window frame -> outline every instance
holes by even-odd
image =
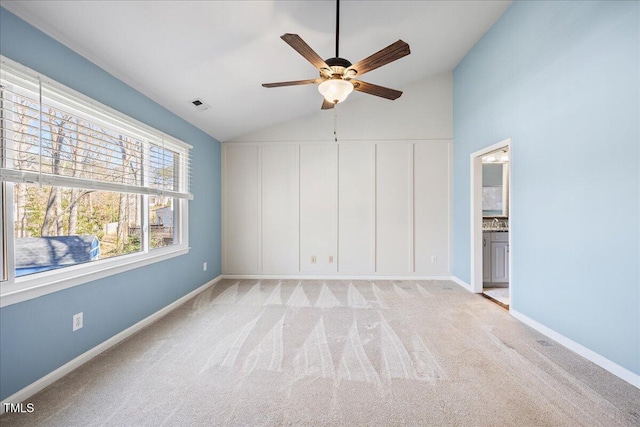
[[[137,193],[141,198],[142,213],[141,218],[141,248],[139,252],[107,258],[57,269],[15,277],[14,182],[0,180],[0,211],[2,215],[2,233],[0,237],[0,308],[80,285],[134,269],[139,268],[189,253],[189,198],[179,198],[167,193],[167,197],[173,197],[174,210],[177,220],[175,235],[179,236],[179,241],[172,245],[151,249],[149,245],[150,227],[149,194]],[[169,147],[173,147],[181,155],[186,155],[188,163],[192,146],[136,120],[40,74],[20,64],[0,56],[2,64],[39,78],[69,96],[73,101],[77,100],[87,104],[89,109],[98,111],[106,116],[146,134],[153,135]],[[182,172],[188,188],[190,176],[190,164],[187,163],[187,170]],[[2,268],[7,273],[3,282]],[[117,188],[106,191],[118,192]],[[54,185],[64,187],[63,183]],[[148,169],[144,168],[146,174]]]

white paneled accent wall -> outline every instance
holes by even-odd
[[[260,175],[259,146],[239,145],[231,147],[226,146],[223,152],[223,189],[224,193],[223,214],[223,238],[224,242],[223,261],[223,271],[231,273],[257,271],[261,270],[259,259],[263,248],[260,242],[260,227],[261,219],[259,195]]]
[[[391,144],[377,144],[376,149],[376,210],[377,214],[376,233],[376,271],[383,273],[408,273],[412,271],[412,208],[413,204],[412,189],[412,160],[413,144],[402,142]]]
[[[223,272],[227,274],[330,275],[388,276],[393,275],[450,276],[450,155],[451,143],[450,140],[400,141],[337,143],[223,143],[223,161],[224,211]]]
[[[339,185],[339,267],[340,272],[353,274],[364,273],[375,271],[375,144],[345,144],[339,146],[339,173],[338,177]]]
[[[449,163],[442,160],[450,158],[451,145],[446,142],[435,142],[428,144],[415,144],[413,155],[414,215],[414,254],[415,270],[428,275],[437,274],[444,269],[450,270],[450,261],[449,244],[442,245],[450,236],[450,225],[451,205],[443,205],[442,201],[447,200],[451,192],[450,167]]]
[[[299,148],[294,145],[268,145],[260,146],[262,179],[259,187],[261,191],[262,209],[261,227],[262,233],[262,271],[269,272],[297,271],[299,264],[299,214],[299,170],[298,166]]]
[[[300,145],[300,272],[329,273],[337,273],[337,222],[338,208],[337,197],[338,193],[337,182],[337,156],[338,148],[336,144],[327,144],[317,145]]]

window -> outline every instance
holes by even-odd
[[[10,302],[4,297],[52,283],[57,287],[38,291],[39,295],[128,269],[188,252],[187,216],[190,175],[190,146],[119,113],[5,58],[0,56],[0,167],[3,233],[0,243],[0,289],[4,305]],[[23,296],[9,299],[28,299]]]

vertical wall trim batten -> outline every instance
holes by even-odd
[[[378,144],[373,144],[373,160],[372,164],[373,184],[373,238],[372,251],[373,271],[378,273],[378,268],[377,253],[378,255],[377,246],[378,242],[377,239],[377,205],[378,207],[377,188],[378,169],[377,167],[378,149]]]
[[[452,272],[453,243],[452,245],[453,235],[453,191],[452,185],[453,179],[453,145],[451,141],[446,144],[448,144],[448,180],[447,184],[448,190],[448,213],[447,217],[448,225],[448,251],[447,272]]]
[[[296,152],[296,166],[295,175],[297,176],[297,180],[296,184],[297,186],[297,205],[298,213],[297,218],[298,240],[298,246],[297,250],[299,262],[298,263],[298,271],[301,271],[300,267],[301,257],[301,221],[300,208],[301,204],[300,191],[301,186],[300,183],[300,144],[296,144],[295,148]]]
[[[336,191],[336,236],[335,251],[334,260],[336,272],[340,272],[340,266],[339,262],[340,258],[340,219],[340,145],[338,142],[336,145]]]
[[[298,260],[298,272],[302,272],[302,268],[301,249],[301,145],[297,143],[296,147],[297,153],[297,170],[298,192]]]
[[[221,144],[221,195],[221,219],[222,223],[221,232],[221,268],[223,273],[227,272],[227,243],[226,232],[227,216],[226,212],[227,202],[227,184],[226,173],[227,169],[226,164],[226,155],[227,149],[225,144]]]
[[[409,198],[409,272],[415,272],[415,204],[414,200],[415,196],[415,175],[414,171],[415,167],[415,157],[414,153],[415,147],[415,143],[410,143],[408,153],[408,170],[409,192],[408,190]]]
[[[370,271],[376,271],[376,201],[376,153],[376,144],[371,144],[370,147],[369,156],[371,171],[371,190],[372,194],[371,205],[372,214],[371,237],[371,248]]]
[[[262,153],[262,145],[257,145],[257,155],[258,171],[257,175],[258,179],[257,185],[258,187],[257,191],[258,199],[258,238],[258,271],[263,271],[264,267],[264,252],[263,243],[264,239],[263,230],[263,176]]]

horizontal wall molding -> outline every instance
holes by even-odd
[[[630,371],[614,362],[574,341],[546,326],[511,308],[510,314],[517,319],[541,333],[585,358],[625,381],[640,389],[640,375]]]
[[[223,142],[222,145],[229,145],[233,146],[244,145],[307,145],[330,144],[334,145],[349,144],[379,144],[408,142],[409,143],[431,143],[452,142],[453,140],[449,138],[436,138],[398,139],[388,140],[390,139],[340,139],[336,142],[333,138],[325,139],[285,140],[271,140],[249,141],[231,141]]]
[[[87,351],[36,381],[3,400],[0,406],[0,415],[5,414],[5,407],[4,403],[18,403],[23,402],[53,383],[91,360],[105,351],[129,337],[163,317],[195,296],[220,281],[223,277],[220,275],[203,285],[149,316]]]
[[[447,275],[437,276],[431,276],[411,275],[407,274],[401,275],[354,275],[332,274],[319,274],[317,275],[305,274],[224,274],[220,277],[224,279],[239,280],[248,280],[252,279],[269,280],[442,280],[453,281],[457,283],[452,276]]]

